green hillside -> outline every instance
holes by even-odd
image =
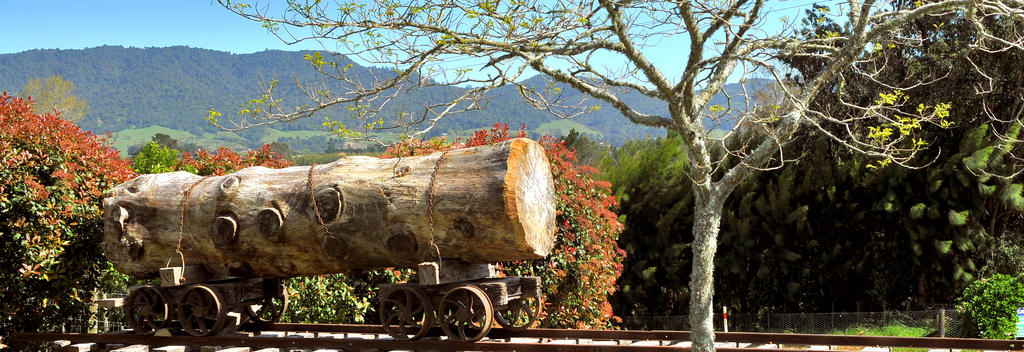
[[[275,93],[287,106],[297,106],[309,103],[297,87],[287,82],[317,82],[319,77],[303,58],[304,52],[270,51],[248,54],[238,54],[179,46],[162,48],[126,48],[115,45],[79,50],[37,50],[0,55],[0,90],[17,94],[28,79],[58,74],[75,83],[76,94],[87,101],[90,108],[80,126],[98,133],[112,133],[115,145],[122,150],[146,141],[156,133],[164,133],[182,141],[208,148],[224,146],[235,148],[250,148],[272,141],[286,141],[295,149],[322,150],[331,141],[322,128],[323,116],[232,133],[224,132],[207,123],[203,118],[211,107],[227,114],[238,110],[238,105],[258,94],[260,78],[281,80]],[[630,122],[614,109],[606,107],[571,121],[562,121],[523,102],[514,88],[506,87],[493,91],[484,110],[468,112],[444,119],[433,130],[434,135],[456,136],[501,122],[514,126],[527,125],[532,136],[567,134],[571,128],[609,143],[620,144],[627,140],[650,135],[663,135],[663,130],[639,126]],[[446,87],[415,90],[396,99],[388,113],[408,111],[459,92],[462,88]],[[647,113],[668,113],[662,102],[629,92],[619,97]],[[566,97],[583,97],[577,92],[566,88]],[[389,74],[388,69],[370,69],[379,76]],[[341,111],[328,111],[332,118],[343,117]],[[533,78],[539,86],[544,84],[539,78]]]

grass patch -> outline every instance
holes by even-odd
[[[151,140],[154,135],[158,133],[162,133],[180,141],[194,139],[197,137],[190,132],[159,126],[155,125],[144,128],[137,128],[125,129],[111,134],[111,141],[114,147],[123,153],[127,152],[128,148],[135,145],[143,144]]]
[[[184,140],[183,142],[193,143],[203,148],[211,151],[221,147],[225,147],[237,152],[244,151],[250,149],[248,140],[233,132],[222,131],[215,133],[208,133],[204,134],[200,137],[189,140]]]
[[[832,332],[829,334],[844,335],[880,336],[911,337],[922,337],[931,333],[933,329],[922,327],[915,327],[900,325],[889,325],[891,326],[875,327],[853,327],[842,330]]]
[[[873,327],[853,327],[842,330],[834,331],[829,334],[838,335],[850,335],[873,336],[915,337],[923,337],[933,332],[933,329],[922,327],[916,327],[900,325],[889,325],[891,326]],[[891,349],[894,352],[927,352],[929,348],[918,348],[896,347]]]
[[[124,154],[130,147],[143,144],[152,140],[153,135],[160,133],[165,134],[179,141],[179,143],[191,143],[208,150],[215,150],[220,147],[226,147],[236,151],[242,151],[250,149],[248,141],[237,134],[230,132],[206,133],[201,136],[197,136],[189,132],[155,125],[144,128],[135,128],[122,130],[111,134],[111,141],[113,146]]]
[[[272,128],[267,128],[268,133],[260,139],[260,143],[263,144],[274,142],[282,139],[295,138],[303,139],[312,137],[323,136],[330,136],[329,132],[322,130],[296,130],[284,131]]]
[[[568,135],[573,128],[581,134],[587,134],[600,137],[602,134],[593,130],[582,124],[571,120],[552,120],[544,123],[537,127],[532,129],[535,132],[539,133],[540,135],[561,136]]]
[[[187,131],[155,125],[143,128],[131,128],[112,133],[110,140],[114,148],[125,154],[131,146],[141,145],[151,140],[153,136],[159,133],[165,134],[177,140],[181,143],[190,143],[211,151],[224,147],[237,151],[249,150],[254,143],[235,133],[224,131],[196,135]],[[542,124],[530,130],[541,135],[564,136],[574,129],[581,133],[593,137],[601,137],[601,133],[597,132],[578,122],[569,120],[554,120]],[[292,130],[286,131],[273,128],[266,128],[267,133],[260,137],[256,145],[260,145],[291,138],[304,139],[314,137],[330,137],[329,133],[323,130]],[[380,131],[370,131],[367,135],[387,143],[397,143],[401,137],[401,133]],[[470,138],[476,132],[485,128],[475,128],[459,131],[450,131],[447,136],[449,141],[453,141],[460,137],[464,140]],[[354,142],[351,148],[362,148],[374,145],[366,142]],[[320,160],[319,156],[313,159]],[[514,133],[519,130],[509,131]],[[351,141],[339,141],[343,143]]]

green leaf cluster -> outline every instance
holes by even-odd
[[[366,273],[344,275],[334,274],[292,278],[287,281],[290,303],[289,309],[283,316],[284,321],[314,323],[379,323],[376,295],[378,285],[406,281],[412,277],[412,270],[379,270]]]
[[[174,167],[177,162],[179,151],[159,144],[155,141],[151,141],[144,146],[133,160],[133,168],[137,173],[142,174],[162,173],[174,171]]]
[[[990,278],[980,280],[967,287],[957,301],[957,308],[967,313],[973,323],[971,327],[976,330],[977,335],[983,338],[996,339],[1014,339],[1017,318],[1016,313],[1017,308],[1024,308],[1024,277],[998,274]]]

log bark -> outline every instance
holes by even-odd
[[[391,159],[367,157],[345,157],[329,164],[314,166],[310,183],[310,166],[276,169],[250,167],[229,175],[206,178],[183,172],[143,175],[111,189],[104,200],[105,219],[104,249],[108,259],[122,272],[137,278],[155,277],[159,269],[166,266],[199,265],[216,276],[257,277],[269,278],[360,271],[386,267],[412,268],[422,261],[437,261],[439,257],[474,263],[543,258],[553,247],[555,224],[554,188],[549,163],[540,144],[526,139],[515,139],[503,143],[419,156]],[[432,180],[434,204],[430,206]]]

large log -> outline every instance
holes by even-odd
[[[104,249],[108,259],[122,272],[138,278],[155,276],[165,266],[200,265],[213,276],[260,277],[270,278],[359,271],[385,267],[414,267],[422,261],[437,261],[439,257],[473,263],[543,258],[553,247],[555,209],[552,178],[547,159],[540,144],[526,139],[515,139],[503,143],[421,156],[390,159],[367,157],[345,157],[329,164],[314,166],[312,184],[316,201],[312,201],[308,166],[279,169],[252,167],[224,176],[205,178],[184,172],[142,175],[110,190],[104,199],[105,221]]]

